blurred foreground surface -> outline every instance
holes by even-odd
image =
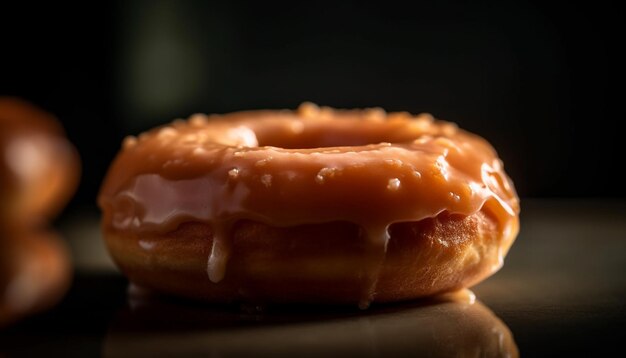
[[[72,289],[63,302],[54,310],[28,319],[0,332],[0,356],[37,356],[47,354],[58,356],[167,356],[204,355],[227,356],[256,355],[281,355],[446,356],[457,354],[491,356],[514,354],[518,348],[521,356],[601,355],[615,350],[626,336],[626,202],[578,200],[523,200],[521,233],[499,273],[473,289],[478,299],[475,304],[414,302],[391,305],[375,305],[365,312],[353,307],[269,307],[262,311],[231,306],[206,306],[173,300],[154,300],[129,299],[127,281],[114,269],[100,241],[97,213],[75,213],[61,223],[60,229],[73,247],[77,273]]]

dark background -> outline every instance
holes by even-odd
[[[497,148],[522,197],[624,197],[621,177],[615,173],[625,160],[619,125],[623,119],[624,56],[617,53],[623,46],[624,12],[607,0],[584,5],[530,1],[456,2],[448,0],[404,5],[388,1],[370,5],[359,2],[311,2],[276,4],[235,1],[219,4],[202,1],[125,1],[85,5],[25,3],[1,6],[0,19],[0,95],[21,96],[58,115],[83,159],[83,181],[71,207],[93,206],[101,180],[123,137],[195,112],[222,112],[258,108],[294,108],[304,100],[337,107],[381,106],[388,110],[427,111],[486,137]]]

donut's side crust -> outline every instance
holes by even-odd
[[[231,255],[227,265],[228,275],[218,283],[211,282],[206,274],[206,257],[210,254],[213,241],[211,228],[207,223],[193,222],[182,223],[176,230],[165,233],[141,233],[105,228],[105,241],[112,256],[120,268],[135,284],[164,293],[215,302],[231,302],[236,301],[270,303],[296,302],[321,303],[355,303],[362,299],[364,290],[370,284],[367,274],[374,262],[368,254],[369,246],[358,226],[348,222],[336,222],[284,227],[275,227],[252,221],[242,221],[236,225],[233,234]],[[454,290],[473,285],[499,269],[503,258],[517,233],[517,217],[505,231],[486,207],[470,216],[444,213],[416,222],[398,223],[391,226],[386,255],[374,289],[373,301],[380,302],[406,300]]]

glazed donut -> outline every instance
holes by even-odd
[[[306,103],[297,111],[254,111],[212,116],[196,115],[125,140],[104,181],[98,200],[103,213],[102,226],[108,250],[116,263],[134,284],[165,293],[213,301],[356,303],[365,308],[371,303],[412,299],[471,286],[498,270],[518,231],[519,204],[515,190],[493,148],[484,139],[426,115],[412,116],[407,113],[386,113],[380,109],[356,110],[335,110]]]
[[[59,212],[70,198],[76,188],[79,177],[79,160],[75,149],[65,137],[63,129],[52,115],[20,99],[0,96],[0,227],[15,226],[30,227],[39,225]]]
[[[26,316],[50,307],[59,301],[68,288],[71,277],[71,265],[67,250],[56,234],[46,231],[47,221],[60,211],[76,188],[78,182],[79,160],[74,148],[64,136],[62,128],[53,116],[20,99],[0,97],[0,327]]]

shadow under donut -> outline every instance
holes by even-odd
[[[381,356],[413,355],[435,357],[464,356],[499,357],[518,357],[518,350],[509,328],[483,304],[474,300],[471,292],[415,302],[389,305],[374,305],[366,312],[350,306],[285,306],[249,307],[205,305],[163,297],[131,295],[127,306],[118,311],[110,325],[103,347],[104,357],[165,356]]]

